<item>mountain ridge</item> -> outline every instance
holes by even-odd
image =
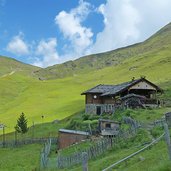
[[[27,74],[30,74],[31,75],[33,71],[40,69],[41,68],[28,64],[24,63],[13,58],[2,56],[0,56],[0,77],[4,75],[8,74],[12,72],[19,72],[25,74],[29,75]]]
[[[138,43],[124,47],[119,48],[115,50],[110,51],[97,54],[93,54],[76,59],[76,60],[64,62],[65,63],[55,65],[36,71],[36,75],[41,76],[46,79],[52,79],[68,77],[73,76],[87,72],[89,72],[102,69],[106,67],[115,66],[119,65],[124,60],[127,58],[137,56],[137,58],[140,56],[145,55],[152,52],[152,51],[156,51],[156,52],[161,50],[161,48],[167,48],[171,43],[171,23],[169,23],[158,31],[153,35],[149,38],[143,42]]]
[[[44,68],[37,67],[29,64],[24,63],[12,58],[0,56],[0,64],[1,62],[0,69],[0,76],[7,74],[13,71],[13,70],[28,70],[28,72],[32,72],[32,76],[33,75],[43,80],[50,79],[55,79],[59,78],[70,77],[87,72],[89,72],[102,69],[106,67],[115,66],[122,63],[122,61],[128,58],[135,56],[141,56],[153,50],[160,50],[161,48],[165,48],[171,44],[171,23],[169,23],[158,31],[145,41],[137,43],[124,47],[109,51],[96,54],[93,54],[81,57],[75,60],[73,60],[67,61],[61,64],[55,64],[55,65]],[[14,66],[14,69],[9,69],[9,66],[5,63],[9,63],[10,59],[15,64],[11,65],[10,67]],[[3,59],[9,60],[7,61],[9,62],[3,63]],[[15,69],[16,65],[19,66]]]

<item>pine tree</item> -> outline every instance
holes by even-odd
[[[17,123],[15,127],[15,130],[18,132],[23,134],[27,132],[28,130],[27,124],[27,120],[23,112],[22,112],[19,118],[18,117]]]

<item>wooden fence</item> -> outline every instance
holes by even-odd
[[[72,155],[67,156],[63,156],[59,154],[57,158],[56,168],[68,168],[73,166],[77,164],[81,164],[83,159],[82,156],[83,153],[87,153],[88,160],[93,159],[101,155],[111,148],[116,148],[114,147],[118,146],[122,139],[123,140],[125,141],[132,137],[136,135],[136,129],[131,129],[128,131],[119,133],[117,136],[118,137],[108,138],[104,138],[96,142],[96,144],[91,147],[81,151],[73,153]],[[52,164],[52,162],[50,161],[48,162]]]
[[[124,123],[128,124],[132,127],[135,128],[139,128],[139,127],[143,128],[152,129],[154,127],[159,126],[163,127],[164,123],[166,123],[165,119],[164,118],[162,119],[156,120],[152,122],[148,122],[146,123],[133,119],[130,117],[123,117],[123,119]]]
[[[48,139],[46,143],[45,143],[43,148],[41,152],[41,159],[40,160],[41,168],[46,168],[47,167],[48,159],[48,155],[50,154],[51,144],[51,139]]]
[[[16,147],[24,145],[35,144],[42,144],[46,143],[49,138],[36,138],[32,139],[27,139],[19,140],[15,141],[15,140],[10,141],[6,141],[2,142],[1,140],[0,145],[0,147],[4,147],[6,148],[11,147],[9,148],[14,147]],[[57,144],[57,138],[55,137],[50,137],[51,141],[53,144]]]

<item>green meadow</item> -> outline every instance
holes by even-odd
[[[171,169],[171,164],[168,158],[167,149],[166,145],[164,141],[161,141],[150,149],[143,152],[125,162],[122,163],[112,169],[114,171],[170,171]],[[112,150],[108,152],[104,155],[94,160],[89,161],[88,166],[90,170],[95,171],[99,171],[104,169],[116,162],[133,153],[137,151],[138,151],[138,147],[132,146],[130,145],[129,147],[123,148],[116,150]],[[79,171],[83,168],[80,166],[76,166],[70,169],[61,169],[61,171]]]
[[[41,145],[33,144],[32,145],[28,145],[17,148],[1,148],[0,151],[1,158],[0,159],[0,170],[3,171],[12,171],[10,170],[17,171],[28,171],[35,170],[39,168],[40,152],[40,151],[42,147]]]

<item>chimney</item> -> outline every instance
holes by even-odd
[[[142,75],[139,77],[145,79],[147,77],[143,75]]]

